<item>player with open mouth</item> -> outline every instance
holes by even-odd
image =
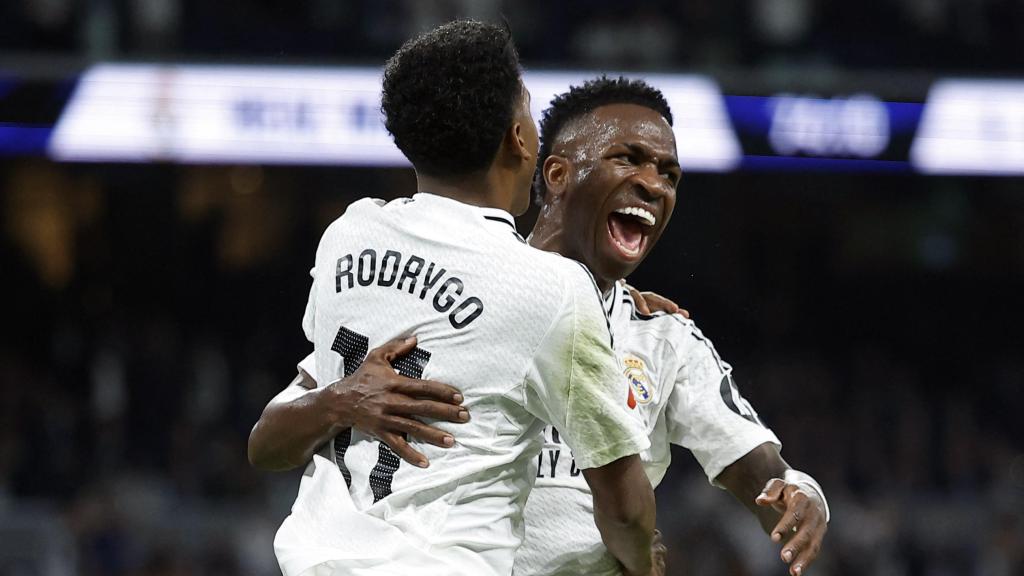
[[[641,454],[648,478],[656,487],[669,467],[671,444],[685,446],[695,455],[712,485],[727,489],[756,516],[772,541],[781,545],[780,556],[794,576],[800,576],[815,559],[827,528],[828,510],[821,487],[810,476],[791,468],[779,455],[781,444],[738,391],[730,368],[692,321],[677,314],[649,313],[645,302],[630,294],[622,280],[632,273],[655,246],[674,210],[681,175],[669,107],[661,93],[642,82],[600,78],[557,97],[542,118],[540,158],[534,193],[541,212],[529,241],[532,246],[564,255],[588,266],[603,297],[614,346],[630,389],[623,402],[650,433],[651,447]],[[526,538],[516,557],[514,576],[605,575],[621,574],[621,568],[607,552],[593,523],[593,499],[560,432],[549,425],[544,432],[545,445],[538,459],[536,484],[526,506]],[[382,429],[406,432],[415,439],[439,446],[457,442],[458,431],[442,432],[407,416],[411,413],[399,394]],[[422,387],[418,400],[431,409],[422,415],[457,423],[458,403],[430,402],[444,396],[434,382],[418,381]],[[260,435],[285,438],[300,412],[286,422],[287,401],[275,407],[273,400],[261,420],[266,426]],[[423,456],[403,440],[392,447],[410,462]],[[334,407],[377,425],[384,419],[349,406]],[[315,367],[304,361],[304,386],[315,386]],[[290,453],[297,457],[313,447],[294,439]],[[395,355],[411,348],[390,344]],[[379,367],[382,373],[393,372],[387,364]]]

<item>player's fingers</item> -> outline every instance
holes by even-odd
[[[787,484],[782,478],[773,478],[767,482],[761,493],[755,498],[755,503],[761,506],[766,506],[779,501],[783,495],[783,490]]]
[[[780,555],[783,561],[790,564],[791,572],[799,563],[801,573],[806,567],[808,557],[816,557],[821,540],[818,528],[818,520],[812,517],[802,523],[793,537],[781,548]]]
[[[625,284],[636,306],[638,312],[646,315],[650,315],[651,311],[642,293],[634,287],[628,284]]]
[[[403,460],[417,467],[425,468],[429,466],[429,461],[423,454],[415,450],[411,446],[401,435],[388,432],[379,434],[379,439],[386,444]]]
[[[406,400],[395,404],[392,408],[392,412],[399,415],[448,421],[455,423],[461,423],[468,422],[470,418],[468,410],[460,406],[428,400]]]
[[[809,527],[806,529],[814,534],[809,541],[797,555],[791,564],[790,569],[791,576],[801,576],[819,555],[824,532],[817,525],[814,529]]]
[[[679,308],[676,313],[680,314],[681,315],[685,318],[689,319],[691,318],[691,314],[688,310],[683,308]]]
[[[790,565],[791,569],[795,566],[794,560],[804,551],[808,548],[809,542],[808,530],[797,532],[782,548],[780,552],[780,556],[783,561]]]
[[[367,359],[379,359],[389,363],[395,359],[405,355],[415,348],[417,341],[416,336],[408,336],[393,339],[380,346],[369,351],[367,355]]]
[[[450,434],[442,430],[427,425],[416,420],[394,416],[384,418],[385,426],[391,433],[398,432],[442,448],[451,448],[454,444],[454,437]]]
[[[679,310],[679,306],[674,302],[654,292],[643,292],[642,294],[647,304],[648,308],[654,311],[660,311],[670,314],[675,313]]]
[[[794,497],[787,503],[788,505],[781,519],[773,529],[771,533],[771,539],[775,542],[780,542],[784,540],[789,539],[796,533],[802,520],[807,517],[807,508],[808,502],[806,496],[798,492],[802,498]]]
[[[431,399],[456,405],[461,404],[465,398],[458,389],[446,384],[434,381],[417,379],[400,376],[393,383],[391,390],[415,398]]]

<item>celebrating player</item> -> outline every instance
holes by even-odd
[[[599,79],[555,98],[541,121],[541,166],[537,181],[537,200],[542,210],[530,240],[531,244],[587,263],[602,291],[624,377],[631,385],[630,403],[651,437],[651,448],[642,454],[649,478],[657,486],[670,463],[670,444],[690,448],[712,483],[728,490],[753,512],[774,541],[784,543],[780,554],[794,576],[801,574],[816,557],[827,526],[828,511],[821,488],[809,475],[790,469],[779,454],[780,443],[737,390],[729,368],[694,323],[678,314],[644,314],[620,279],[632,273],[657,242],[672,213],[680,175],[669,107],[660,92],[639,81]],[[570,455],[565,453],[559,429],[545,429],[546,445],[539,460],[537,484],[527,506],[527,538],[516,559],[516,575],[616,574],[614,563],[598,542],[598,534],[584,520],[591,513],[587,490]]]
[[[447,24],[403,45],[385,67],[382,105],[388,130],[416,170],[419,194],[389,203],[367,199],[356,202],[326,230],[318,248],[303,328],[314,345],[315,372],[324,383],[356,375],[372,346],[416,332],[418,345],[399,358],[386,357],[404,378],[429,377],[456,385],[472,418],[459,427],[459,440],[449,449],[422,447],[431,467],[404,466],[387,444],[357,429],[346,428],[322,447],[303,476],[296,502],[275,539],[275,550],[285,575],[353,574],[508,575],[522,536],[522,516],[545,421],[559,428],[593,494],[595,530],[629,574],[651,574],[653,561],[654,496],[637,454],[649,446],[647,435],[627,407],[628,387],[619,375],[607,323],[592,277],[579,263],[529,247],[517,233],[511,214],[525,210],[537,156],[537,134],[510,35],[491,25],[464,21]]]

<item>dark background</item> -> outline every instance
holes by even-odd
[[[0,277],[5,295],[0,365],[0,575],[260,575],[277,573],[270,542],[296,491],[296,476],[255,473],[245,462],[246,437],[266,401],[287,384],[308,348],[299,326],[319,233],[352,201],[366,195],[388,198],[411,194],[416,184],[409,170],[305,167],[59,164],[29,155],[0,156]],[[743,393],[784,442],[784,458],[819,479],[828,495],[834,519],[813,575],[1008,576],[1024,574],[1024,304],[1024,179],[826,172],[685,174],[673,222],[632,283],[680,301],[733,367]],[[6,3],[0,9],[0,78],[39,78],[39,96],[0,111],[4,121],[52,123],[61,106],[50,101],[52,89],[96,59],[249,62],[380,63],[409,35],[455,15],[508,16],[527,66],[711,73],[729,94],[768,95],[792,85],[844,92],[852,87],[922,102],[929,80],[937,76],[1020,77],[1024,72],[1024,5],[1017,1],[889,0],[862,5],[807,0],[712,2],[247,2],[52,0]],[[682,450],[659,492],[659,523],[669,542],[673,575],[783,575],[776,549],[742,507],[708,484],[690,455]]]

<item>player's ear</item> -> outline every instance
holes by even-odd
[[[544,161],[542,168],[542,174],[548,194],[557,197],[563,195],[568,185],[569,170],[568,161],[566,157],[555,155],[550,155]]]
[[[534,162],[534,158],[529,149],[524,132],[523,126],[521,122],[515,120],[506,134],[506,145],[511,154],[518,159],[527,161]]]

